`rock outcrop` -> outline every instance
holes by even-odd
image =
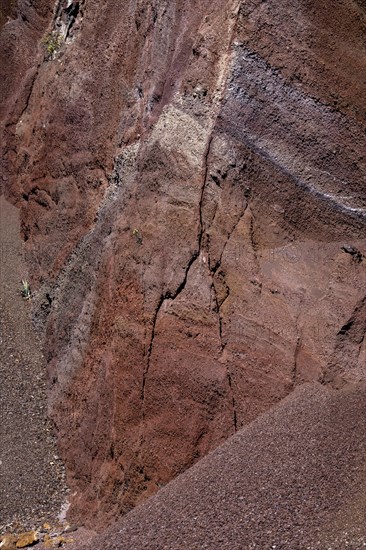
[[[364,461],[365,451],[365,383],[335,391],[328,391],[315,382],[298,388],[279,404],[259,417],[145,503],[132,511],[104,534],[92,540],[89,546],[82,546],[82,550],[120,550],[158,548],[180,549],[185,547],[192,549],[254,550],[258,548],[297,550],[305,548],[312,550],[360,550],[366,546],[366,510],[365,504],[366,471]]]
[[[133,507],[291,392],[300,383],[318,381],[337,389],[364,380],[366,359],[366,230],[365,3],[360,1],[291,0],[89,1],[71,2],[21,2],[17,19],[4,24],[1,41],[5,79],[2,125],[5,138],[2,190],[20,209],[34,295],[34,320],[46,333],[50,386],[50,414],[57,427],[60,451],[66,465],[71,493],[70,518],[102,526]],[[356,248],[360,255],[348,253],[346,247]]]

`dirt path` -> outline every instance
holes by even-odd
[[[31,320],[31,303],[21,298],[21,279],[28,279],[23,259],[23,244],[20,236],[18,210],[0,197],[0,377],[0,533],[8,530],[29,528],[39,525],[46,520],[51,521],[57,517],[65,497],[64,474],[61,462],[58,458],[51,426],[47,419],[46,376],[46,363],[41,351],[41,342],[33,328]]]

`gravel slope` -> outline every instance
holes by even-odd
[[[21,279],[27,278],[22,256],[22,244],[17,209],[0,197],[0,333],[0,532],[8,530],[30,528],[57,517],[64,499],[63,467],[58,457],[51,426],[47,419],[46,386],[46,364],[41,352],[41,343],[33,328],[31,320],[31,303],[24,300],[21,296]]]
[[[366,470],[365,465],[366,437],[366,385],[346,388],[338,392],[330,391],[318,384],[307,384],[297,389],[275,408],[261,416],[163,489],[154,497],[125,516],[118,525],[83,549],[104,550],[141,550],[226,549],[230,550],[269,549],[303,550],[308,549],[326,550],[359,549],[366,547]]]

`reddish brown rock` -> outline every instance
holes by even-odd
[[[57,426],[61,454],[65,460],[71,494],[70,518],[99,528],[134,506],[305,381],[322,381],[338,387],[364,378],[365,358],[366,202],[365,171],[365,60],[363,38],[366,16],[363,4],[345,0],[331,7],[324,1],[172,2],[90,2],[82,3],[71,29],[65,31],[65,13],[59,10],[51,17],[49,3],[33,5],[34,22],[10,21],[3,29],[3,42],[11,35],[17,49],[29,44],[17,67],[7,51],[6,75],[14,75],[6,90],[3,117],[6,135],[3,191],[20,207],[34,294],[34,319],[46,329],[50,385],[50,413]],[[66,40],[50,59],[40,40],[48,32],[67,32]],[[360,261],[343,249],[346,245],[358,248]]]
[[[120,550],[158,548],[177,550],[182,548],[234,550],[264,548],[282,548],[286,550],[307,548],[314,550],[363,549],[366,544],[366,510],[365,504],[366,471],[364,462],[365,450],[365,383],[335,392],[313,383],[298,388],[277,406],[263,414],[172,482],[141,506],[137,507],[102,535],[81,546],[82,550]]]

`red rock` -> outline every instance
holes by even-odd
[[[298,388],[277,406],[261,415],[249,425],[245,427],[142,505],[137,507],[100,536],[81,546],[81,550],[125,550],[142,548],[197,549],[201,548],[230,550],[234,548],[329,548],[333,550],[344,548],[361,549],[366,544],[364,495],[366,486],[364,462],[365,444],[365,422],[363,416],[366,395],[364,383],[335,392],[313,383]]]
[[[50,383],[50,411],[57,428],[61,455],[65,461],[72,495],[70,519],[100,528],[134,506],[280,400],[305,381],[322,381],[338,387],[365,378],[365,261],[356,262],[341,248],[349,243],[365,255],[365,58],[362,45],[365,11],[359,3],[347,2],[329,7],[329,2],[257,1],[140,3],[107,1],[102,5],[96,1],[81,4],[72,39],[61,47],[54,60],[46,60],[39,41],[49,29],[53,2],[39,2],[28,9],[29,25],[19,20],[4,26],[1,44],[6,81],[3,114],[5,139],[2,189],[21,210],[32,287],[39,298],[34,300],[35,318],[45,326]]]

